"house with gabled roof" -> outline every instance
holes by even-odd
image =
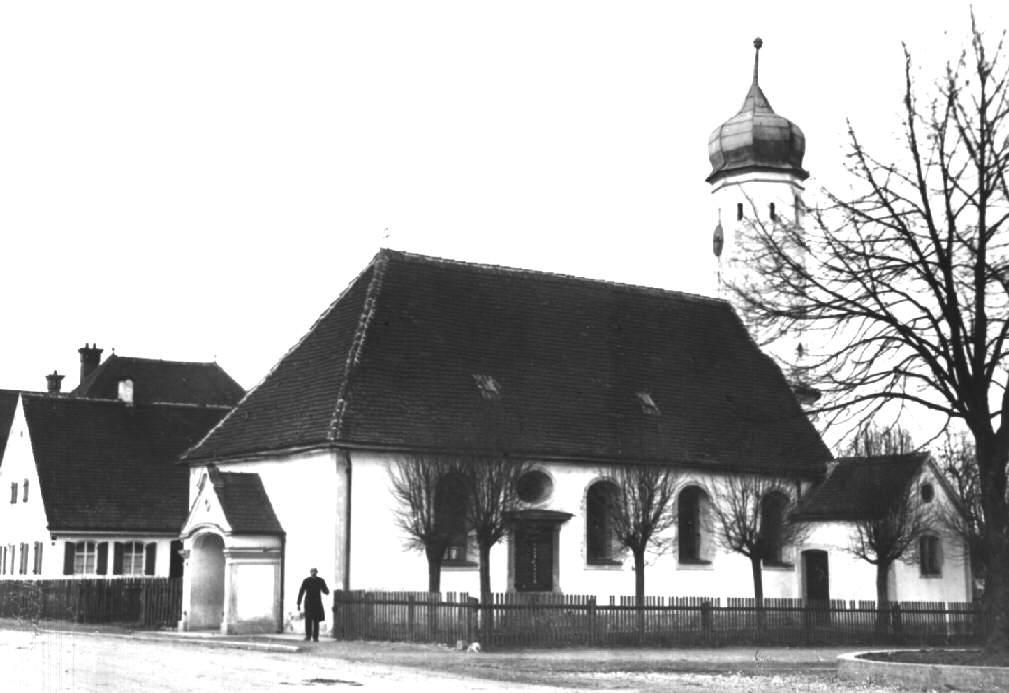
[[[47,393],[0,391],[0,491],[0,578],[143,575],[178,576],[183,568],[176,541],[188,508],[187,472],[176,463],[180,454],[199,439],[228,412],[244,391],[216,364],[186,363],[112,356],[100,365],[101,350],[89,345],[81,349],[81,385],[69,394],[60,392],[61,375],[48,375]]]
[[[891,566],[888,576],[888,593],[891,601],[972,601],[973,579],[965,541],[949,520],[959,512],[957,497],[927,451],[901,454],[839,458],[830,463],[827,477],[809,493],[795,513],[795,518],[809,524],[812,529],[804,543],[807,560],[820,567],[809,572],[806,590],[816,596],[830,591],[826,579],[830,574],[843,575],[846,582],[862,586],[875,584],[875,566],[854,556],[851,551],[855,537],[853,526],[859,523],[868,528],[905,502],[920,506],[928,528],[914,538],[905,554]]]
[[[630,561],[596,537],[595,498],[607,485],[607,471],[625,463],[675,466],[682,478],[677,494],[697,531],[683,547],[652,558],[649,582],[664,594],[748,596],[753,587],[737,575],[750,575],[746,560],[720,551],[706,521],[719,477],[753,473],[778,480],[781,492],[794,498],[823,478],[830,453],[803,412],[779,368],[757,348],[728,302],[693,295],[532,271],[462,263],[383,249],[255,389],[183,458],[191,467],[190,494],[193,510],[181,533],[185,549],[184,610],[189,614],[223,614],[223,620],[184,622],[183,627],[219,627],[228,630],[280,627],[279,614],[292,610],[296,585],[311,566],[341,589],[423,589],[427,573],[423,555],[405,550],[390,489],[390,469],[404,456],[446,454],[475,460],[503,453],[530,463],[537,478],[513,519],[515,532],[491,555],[492,583],[497,590],[627,594],[634,588]],[[212,478],[215,473],[258,475],[285,541],[238,532],[208,518],[209,508],[225,505]],[[443,565],[443,590],[479,592],[473,546],[462,540]],[[766,596],[798,596],[803,585],[795,547],[787,547],[786,562],[766,569]],[[271,574],[261,559],[268,554],[276,561]],[[521,541],[539,542],[532,552]]]

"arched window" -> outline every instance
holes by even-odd
[[[707,495],[702,489],[696,486],[689,486],[680,492],[677,502],[678,536],[678,555],[680,563],[704,563],[703,551],[709,548],[704,545],[706,540],[704,536],[704,514],[706,509]]]
[[[617,545],[614,528],[613,513],[618,497],[618,488],[610,481],[598,481],[588,488],[586,502],[586,540],[587,562],[599,564],[611,563],[617,561]]]
[[[466,520],[466,504],[468,492],[465,479],[456,473],[440,478],[436,491],[435,508],[437,525],[445,534],[447,542],[443,559],[448,562],[468,562],[468,528]]]
[[[784,493],[773,491],[764,496],[761,501],[760,524],[760,535],[763,551],[763,563],[772,565],[783,563],[783,533],[785,518],[785,514],[788,504],[788,498]]]

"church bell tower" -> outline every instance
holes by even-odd
[[[718,294],[733,303],[730,285],[759,282],[746,249],[746,235],[758,228],[771,232],[785,224],[802,226],[804,182],[810,175],[801,165],[805,151],[805,137],[798,126],[774,111],[759,85],[759,52],[764,42],[757,37],[753,43],[755,49],[752,82],[739,111],[712,132],[707,143],[711,171],[706,180],[711,186],[714,216],[713,248]],[[796,395],[805,404],[816,400],[816,392],[805,383],[801,366],[804,349],[800,335],[791,335],[768,346],[768,350],[778,361],[790,364],[791,378]]]

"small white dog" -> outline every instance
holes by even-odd
[[[479,642],[473,642],[468,645],[466,652],[469,653],[481,653],[481,647]]]

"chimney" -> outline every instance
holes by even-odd
[[[102,349],[96,348],[96,344],[89,345],[86,343],[83,347],[78,350],[80,357],[80,381],[83,383],[86,378],[98,367],[101,359]]]
[[[55,369],[52,374],[46,375],[47,387],[47,392],[52,395],[58,395],[61,391],[61,382],[65,376],[58,374]]]

